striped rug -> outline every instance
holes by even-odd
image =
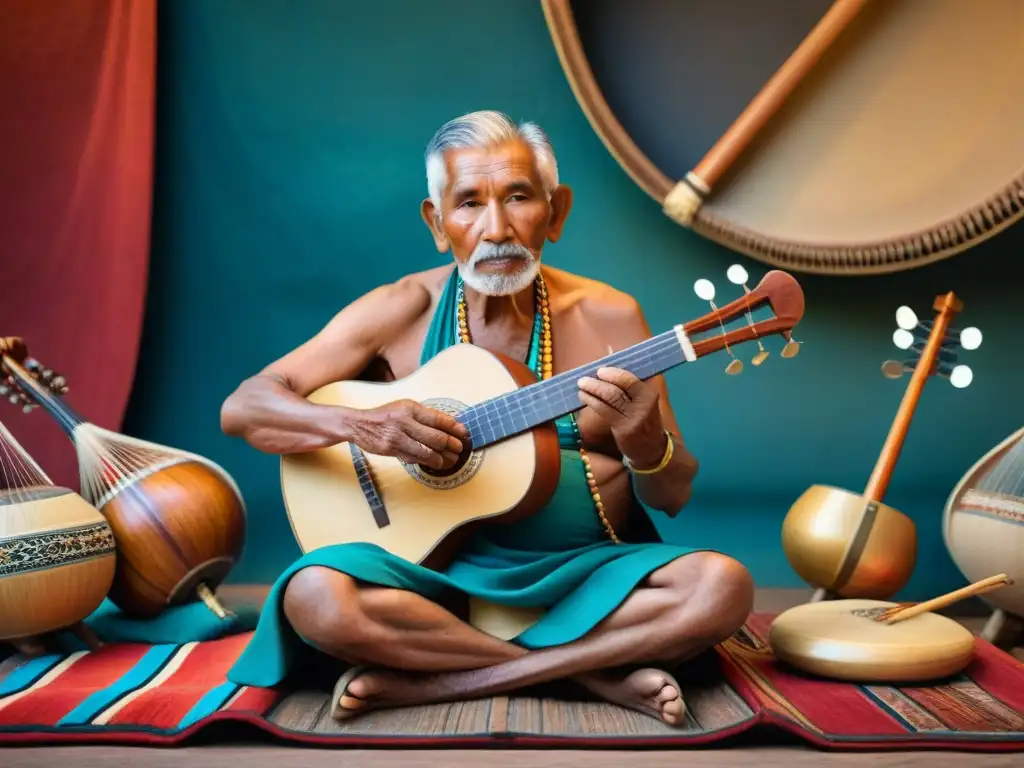
[[[264,689],[233,685],[224,676],[251,637],[246,633],[212,641],[178,645],[110,644],[97,651],[28,659],[16,655],[0,663],[0,744],[106,743],[167,745],[184,742],[210,724],[226,721],[247,723],[284,740],[329,746],[447,747],[502,746],[601,748],[650,746],[675,747],[706,745],[757,728],[782,728],[817,746],[836,749],[892,749],[929,747],[981,751],[1024,751],[1024,664],[978,639],[976,659],[961,677],[928,687],[861,686],[810,679],[785,670],[764,655],[764,637],[772,616],[757,614],[740,633],[708,655],[678,671],[689,709],[684,727],[671,728],[650,717],[586,698],[576,690],[530,691],[522,695],[373,712],[339,724],[329,717],[328,696],[333,679],[325,680],[323,689]]]

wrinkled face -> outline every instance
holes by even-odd
[[[548,200],[531,148],[523,142],[510,142],[492,147],[454,150],[447,154],[447,184],[443,192],[439,221],[429,222],[440,250],[450,247],[466,285],[488,295],[510,295],[529,287],[539,270],[541,250],[548,239],[556,240],[568,210],[569,190],[561,187]],[[432,203],[424,201],[424,217],[434,214]]]

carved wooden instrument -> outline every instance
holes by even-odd
[[[1011,583],[1004,573],[980,581],[943,596],[915,605],[902,605],[879,600],[848,599],[800,605],[783,612],[774,619],[769,631],[770,654],[776,659],[806,672],[823,677],[857,682],[904,683],[934,680],[961,672],[974,657],[974,635],[954,620],[934,612],[961,600],[994,590]],[[768,655],[765,651],[746,651],[753,654]]]
[[[1020,635],[1024,621],[1024,497],[1024,428],[1016,431],[985,454],[968,470],[949,496],[943,513],[943,535],[946,546],[954,562],[966,578],[973,579],[980,573],[994,569],[1007,572],[1015,584],[986,598],[996,609],[981,634],[985,639],[1000,645],[1012,644]]]
[[[745,0],[677,0],[671,3],[592,3],[585,0],[542,0],[546,21],[566,76],[588,121],[622,168],[673,220],[724,246],[784,269],[824,274],[872,274],[917,267],[964,251],[1024,217],[1024,101],[1016,96],[1024,60],[1024,5],[1017,0],[987,0],[983,10],[961,0],[787,0],[782,14],[777,3],[752,3]]]
[[[21,338],[0,338],[0,369],[5,375],[10,400],[28,410],[39,405],[53,417],[74,444],[79,462],[81,495],[104,515],[112,528],[117,546],[117,571],[109,598],[127,614],[141,618],[155,617],[168,607],[200,599],[221,619],[228,615],[212,593],[235,565],[243,548],[246,523],[244,502],[240,491],[228,472],[210,460],[188,452],[123,435],[88,422],[68,405],[63,396],[67,391],[66,382],[30,356]]]
[[[69,489],[56,486],[0,421],[0,640],[25,640],[65,629],[81,630],[81,622],[101,605],[113,582],[116,561],[114,535],[106,519],[80,496]]]
[[[969,386],[972,375],[968,366],[956,365],[956,337],[965,349],[975,349],[982,339],[977,327],[951,332],[949,325],[954,315],[962,310],[962,302],[952,293],[936,297],[933,307],[938,313],[933,323],[921,324],[910,307],[902,307],[895,313],[899,327],[894,334],[894,343],[918,357],[883,363],[883,373],[895,379],[908,369],[913,373],[865,490],[860,494],[826,485],[813,485],[793,504],[782,526],[782,544],[789,563],[806,582],[817,588],[812,603],[829,596],[885,599],[897,592],[908,580],[916,563],[917,539],[913,520],[884,503],[884,498],[926,381],[934,374],[947,376],[955,387]]]
[[[778,333],[789,340],[784,356],[792,356],[799,349],[790,332],[803,316],[804,298],[799,284],[785,272],[771,271],[746,295],[689,322],[587,365],[540,382],[526,366],[473,345],[461,344],[448,348],[405,379],[388,383],[349,381],[328,384],[308,396],[312,402],[370,409],[405,397],[454,415],[470,429],[470,444],[454,468],[442,473],[390,457],[368,455],[351,443],[282,457],[282,492],[295,536],[303,552],[336,543],[369,542],[412,562],[441,566],[450,556],[446,543],[459,540],[452,535],[480,522],[505,523],[530,514],[544,504],[553,492],[561,469],[555,419],[581,408],[576,381],[603,366],[620,366],[645,380],[679,365],[737,345]],[[755,323],[749,313],[768,304],[775,316]],[[708,280],[697,281],[697,292],[706,298],[714,289]],[[745,317],[745,326],[726,332],[725,323]],[[729,279],[747,278],[741,267],[732,268]],[[696,336],[713,331],[706,339]]]

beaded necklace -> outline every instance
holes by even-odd
[[[533,357],[533,369],[540,380],[551,379],[553,372],[552,336],[548,298],[545,281],[539,273],[535,282],[535,317],[529,357]],[[585,477],[598,515],[606,531],[613,542],[620,544],[620,540],[606,516],[604,507],[592,468],[590,458],[583,446],[582,438],[574,412],[570,420],[585,473]],[[466,302],[462,278],[459,276],[457,282],[456,305],[456,317],[460,343],[472,343],[468,323]]]

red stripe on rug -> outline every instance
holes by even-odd
[[[108,687],[116,682],[133,667],[152,646],[144,644],[110,644],[80,658],[55,679],[38,690],[30,693],[0,710],[0,726],[31,725],[52,726],[95,692]]]
[[[261,717],[283,697],[280,691],[273,689],[249,687],[243,690],[230,704],[223,708],[220,712],[243,713],[253,713]]]
[[[1017,712],[1024,712],[1024,663],[986,641],[979,638],[975,642],[976,657],[966,672],[979,686]]]
[[[773,700],[772,693],[782,698],[813,726],[827,734],[850,736],[892,736],[905,735],[909,732],[903,724],[869,698],[855,685],[807,677],[791,672],[771,661],[747,660],[748,669],[736,662],[751,684],[762,691],[761,703],[765,708],[789,719],[794,717],[793,713]],[[763,644],[767,645],[768,630],[774,615],[754,614],[746,624]]]
[[[135,725],[159,728],[174,728],[199,700],[212,689],[226,682],[226,674],[244,649],[250,638],[250,633],[200,643],[193,648],[176,671],[157,687],[143,693],[110,718],[108,725]]]

